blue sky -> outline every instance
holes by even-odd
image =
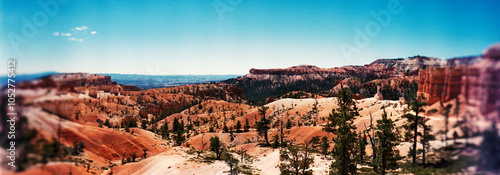
[[[490,45],[500,42],[499,1],[479,1],[451,0],[447,1],[413,0],[379,0],[375,1],[357,0],[348,1],[306,0],[271,1],[267,0],[211,0],[155,1],[134,0],[120,1],[72,0],[47,0],[35,1],[1,0],[0,5],[0,54],[3,60],[14,58],[18,59],[17,73],[32,73],[48,71],[68,72],[115,73],[139,74],[246,74],[250,68],[281,68],[304,64],[310,64],[322,67],[330,67],[367,64],[378,58],[396,58],[423,55],[446,59],[460,56],[477,55]],[[52,4],[46,8],[38,2]],[[380,16],[381,22],[372,13],[385,15]]]

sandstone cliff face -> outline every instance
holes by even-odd
[[[473,106],[478,108],[482,114],[486,114],[498,110],[500,113],[500,44],[491,47],[486,50],[483,54],[484,59],[466,70],[464,75],[462,78],[461,93],[465,100],[467,105]]]
[[[438,102],[441,100],[445,102],[457,97],[460,93],[460,86],[463,74],[466,68],[462,66],[456,67],[432,68],[419,71],[419,81],[418,92],[424,95],[430,104]]]
[[[483,115],[499,110],[500,106],[500,45],[496,45],[487,49],[481,58],[467,58],[463,61],[451,60],[447,67],[439,68],[433,68],[419,71],[419,93],[424,94],[431,104],[441,100],[445,102],[450,100],[460,95],[464,99],[467,106],[477,108]],[[475,63],[472,65],[464,65],[461,63]]]
[[[109,76],[99,75],[87,73],[65,73],[63,74],[59,74],[50,76],[53,80],[59,84],[70,84],[76,86],[81,86],[100,85],[107,85],[116,84],[116,82],[111,81],[111,77]]]
[[[75,105],[73,101],[69,100],[64,100],[60,101],[47,101],[40,103],[36,104],[39,105],[45,110],[50,112],[51,113],[66,119],[71,119],[75,117],[75,108],[74,110]]]
[[[362,66],[349,66],[329,68],[321,68],[311,65],[303,65],[280,69],[257,69],[253,68],[248,72],[250,73],[241,78],[254,78],[269,79],[277,76],[278,75],[284,75],[288,76],[292,79],[305,79],[309,78],[316,79],[320,79],[330,75],[350,77],[353,76],[372,75],[383,76],[389,76],[401,74],[407,74],[416,75],[417,71],[421,69],[425,69],[428,67],[440,67],[444,66],[449,62],[446,60],[442,60],[435,58],[417,56],[404,59],[379,59],[369,64]]]

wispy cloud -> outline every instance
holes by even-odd
[[[61,32],[61,36],[65,36],[68,37],[72,36],[72,33],[65,33]],[[56,36],[57,36],[57,35],[56,34]]]
[[[72,37],[67,39],[70,41],[75,41],[82,42],[85,40],[81,38],[76,38]]]
[[[91,31],[89,32],[86,30],[90,28],[87,26],[78,26],[70,29],[71,32],[61,32],[57,31],[52,34],[55,36],[68,37],[67,40],[69,41],[73,41],[82,42],[86,39],[83,39],[87,37],[90,35],[88,34],[93,35],[97,34],[97,31]]]

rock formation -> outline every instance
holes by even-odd
[[[419,88],[418,92],[423,94],[431,105],[432,104],[440,101],[441,100],[445,102],[457,97],[460,93],[460,86],[462,77],[464,74],[465,67],[461,66],[453,66],[455,67],[433,68],[419,71]]]
[[[383,100],[383,97],[381,93],[380,92],[380,86],[377,86],[377,92],[374,96],[375,99],[378,100]]]
[[[465,99],[466,105],[477,108],[484,115],[499,109],[500,105],[500,45],[498,44],[486,49],[481,57],[482,58],[467,58],[467,60],[461,63],[475,63],[472,65],[466,65],[456,64],[456,59],[450,66],[439,68],[432,68],[419,71],[419,94],[424,94],[430,104],[438,102],[441,100],[445,102],[453,99],[460,95]]]
[[[491,47],[484,51],[483,56],[483,60],[469,68],[465,70],[465,74],[462,78],[461,94],[464,98],[467,105],[474,106],[478,108],[482,114],[486,114],[498,110],[500,107],[500,43]]]
[[[63,84],[71,84],[75,86],[81,86],[100,85],[107,85],[116,84],[116,82],[111,81],[111,77],[109,76],[100,75],[87,73],[65,73],[63,74],[58,74],[50,76],[50,78],[51,78],[60,85]]]

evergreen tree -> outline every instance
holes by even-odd
[[[230,130],[229,129],[225,123],[224,124],[223,129],[224,133],[226,133]]]
[[[377,130],[375,134],[378,144],[377,143],[378,150],[373,154],[378,154],[377,158],[374,162],[377,166],[380,174],[386,174],[386,170],[396,169],[398,167],[397,162],[397,157],[399,153],[396,147],[399,144],[398,135],[395,129],[395,122],[388,118],[386,112],[384,108],[381,120],[377,120]]]
[[[179,122],[179,120],[178,118],[174,118],[173,125],[173,131],[175,135],[174,136],[174,141],[176,146],[180,146],[185,140],[184,134],[185,130],[184,132],[184,127],[183,122]]]
[[[239,160],[235,158],[234,157],[233,155],[227,152],[225,152],[224,155],[224,161],[230,168],[229,172],[230,174],[231,175],[235,175],[239,173],[239,169],[238,166]]]
[[[223,147],[223,142],[222,144],[218,136],[215,136],[210,139],[210,145],[209,149],[215,153],[218,160],[220,160],[221,156],[222,153],[224,148]]]
[[[328,139],[328,137],[324,136],[323,135],[321,142],[321,147],[320,145],[322,153],[322,154],[326,155],[324,156],[326,157],[328,153],[328,150],[330,146]]]
[[[360,133],[358,136],[357,152],[358,154],[358,163],[364,163],[364,157],[366,154],[366,150],[367,140],[365,135]]]
[[[288,119],[285,125],[286,125],[286,129],[291,129],[292,127],[292,122],[291,124],[290,119]]]
[[[269,117],[266,117],[266,112],[269,107],[265,106],[261,106],[258,110],[259,115],[261,115],[261,120],[257,122],[256,123],[256,127],[259,133],[259,135],[264,135],[265,140],[266,144],[266,145],[270,145],[269,142],[268,137],[268,133],[267,135],[269,128],[270,130],[270,125],[271,121],[270,121]]]
[[[310,165],[314,163],[314,159],[309,151],[307,144],[303,150],[299,147],[291,144],[285,149],[280,150],[280,161],[283,162],[278,165],[278,166],[281,172],[281,175],[312,175],[313,171],[310,169]]]
[[[407,131],[405,137],[406,135],[407,140],[411,140],[413,142],[413,146],[410,150],[409,155],[413,156],[412,157],[412,163],[416,165],[416,159],[417,151],[416,153],[417,148],[418,136],[422,134],[418,132],[419,125],[421,125],[421,123],[419,113],[424,113],[425,111],[421,108],[426,105],[428,103],[424,101],[425,97],[424,98],[423,95],[418,97],[409,103],[409,106],[410,110],[414,111],[415,115],[409,113],[402,116],[402,117],[407,119],[407,121],[403,127],[404,127],[406,131]]]
[[[248,119],[245,119],[244,133],[245,132],[249,132],[250,125],[249,124]]]
[[[240,123],[239,119],[235,125],[235,128],[237,132],[241,132],[240,128],[241,130],[241,121]]]
[[[430,149],[430,145],[429,141],[434,140],[435,140],[435,136],[431,134],[432,131],[430,126],[425,123],[430,119],[424,118],[421,123],[423,130],[421,138],[421,140],[420,140],[423,147],[421,151],[422,153],[422,164],[425,165],[426,163],[426,154],[429,149]]]
[[[108,127],[109,128],[111,128],[111,125],[109,119],[107,118],[104,123],[104,125]]]
[[[147,149],[143,149],[143,153],[142,157],[144,160],[147,156]]]
[[[130,154],[132,161],[133,162],[135,162],[135,160],[137,157],[136,153],[134,152],[131,153],[133,154]]]
[[[353,123],[356,116],[359,116],[358,110],[355,102],[352,98],[352,94],[349,89],[343,88],[338,91],[337,98],[337,102],[339,107],[337,109],[333,109],[331,113],[328,118],[328,123],[324,126],[323,130],[330,132],[338,136],[333,139],[335,145],[333,149],[333,156],[335,160],[331,165],[331,174],[342,174],[340,175],[356,174],[355,151],[357,139],[356,138],[357,135],[355,131],[356,127]]]

